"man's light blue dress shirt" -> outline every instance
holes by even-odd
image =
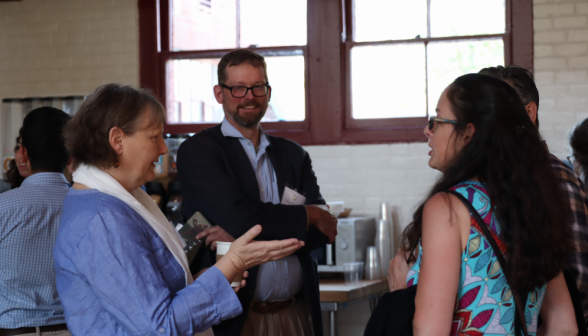
[[[0,194],[0,328],[11,329],[52,325],[66,323],[62,306],[57,293],[52,253],[62,211],[62,204],[71,186],[61,173],[36,173],[25,179],[20,187]]]
[[[191,335],[205,330],[222,320],[234,317],[242,312],[241,304],[225,276],[214,266],[200,276],[193,284],[186,286],[184,270],[158,235],[140,215],[119,199],[93,189],[81,190],[72,189],[65,199],[62,219],[54,249],[55,269],[58,289],[64,309],[69,330],[75,335]]]
[[[302,283],[302,274],[300,262],[295,254],[282,259],[266,263],[259,266],[257,281],[254,297],[255,300],[265,301],[286,299],[294,296],[301,289]],[[276,175],[268,155],[266,149],[270,144],[265,134],[261,130],[260,138],[260,142],[257,152],[253,144],[225,119],[224,119],[221,126],[221,131],[224,136],[238,138],[246,153],[249,159],[256,176],[262,202],[270,202],[276,204],[280,204],[280,199]]]

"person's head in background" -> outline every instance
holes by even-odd
[[[217,102],[222,104],[226,119],[234,126],[248,129],[257,128],[260,122],[267,110],[271,96],[271,88],[269,85],[267,74],[267,67],[263,56],[246,49],[237,49],[226,54],[221,60],[218,66],[218,84],[214,88],[214,92]]]
[[[73,160],[73,169],[82,164],[96,167],[108,173],[128,191],[136,189],[155,178],[154,163],[159,160],[159,156],[167,153],[167,147],[163,138],[163,124],[165,120],[165,112],[163,107],[155,97],[147,90],[113,84],[107,84],[97,88],[95,92],[87,97],[72,120],[64,130],[65,143]]]
[[[15,160],[16,166],[20,175],[24,178],[26,178],[32,174],[32,170],[29,162],[25,161],[23,155],[23,151],[20,150],[22,143],[22,126],[19,131],[19,135],[16,139],[15,154]]]
[[[503,80],[513,87],[524,104],[528,115],[535,125],[539,128],[538,110],[539,106],[539,93],[534,81],[534,76],[531,71],[516,65],[510,65],[505,67],[503,66],[490,67],[480,70],[479,73],[491,76]]]
[[[51,172],[62,173],[69,159],[69,155],[65,147],[62,135],[62,131],[67,122],[71,119],[71,116],[61,110],[51,107],[41,107],[32,111],[25,117],[20,133],[20,145],[16,155],[18,166],[25,167],[30,167],[31,174],[46,172]]]
[[[570,146],[572,149],[573,163],[573,167],[577,174],[584,183],[588,182],[588,119],[584,119],[584,120],[577,124],[573,130],[570,137]]]
[[[23,183],[24,179],[32,174],[30,167],[27,163],[23,161],[23,156],[20,150],[21,142],[21,136],[19,135],[16,139],[16,144],[14,148],[14,152],[15,158],[10,161],[8,169],[6,173],[6,179],[5,181],[10,183],[12,189],[19,187]],[[22,127],[19,133],[21,133]]]
[[[15,159],[13,159],[8,162],[8,168],[6,172],[4,181],[9,183],[11,189],[17,188],[21,185],[24,180],[24,179],[19,173]]]

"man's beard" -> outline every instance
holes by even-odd
[[[253,128],[259,125],[261,120],[264,116],[267,109],[267,104],[265,107],[258,103],[259,102],[251,101],[240,104],[236,106],[235,110],[232,111],[225,107],[227,105],[222,105],[226,113],[239,125],[245,128]],[[239,114],[239,109],[245,106],[254,106],[255,108],[259,108],[259,113],[255,115],[243,116]]]

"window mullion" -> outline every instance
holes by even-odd
[[[426,112],[427,118],[429,115],[429,87],[428,58],[428,41],[425,41],[425,78],[425,91]],[[427,0],[427,38],[431,38],[431,9],[430,11],[431,0]]]
[[[351,41],[355,41],[355,25],[356,27],[355,21],[356,23],[355,16],[355,0],[350,0],[351,4],[351,9],[348,17],[350,22],[350,26],[351,28],[349,33],[351,34],[351,38],[350,39]]]
[[[428,43],[427,41],[423,44],[425,44],[425,55],[424,59],[425,63],[425,96],[426,112],[427,118],[429,115],[429,84],[428,61]]]
[[[240,26],[241,21],[240,0],[235,0],[236,2],[236,46],[237,48],[241,48],[241,44],[240,40],[241,36],[240,32],[241,24]]]
[[[431,9],[430,11],[431,0],[426,0],[427,2],[427,37],[430,38],[431,36]]]

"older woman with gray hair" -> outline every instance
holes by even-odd
[[[294,252],[305,244],[295,239],[264,242],[252,241],[261,231],[261,226],[256,226],[234,242],[225,256],[195,280],[189,271],[189,267],[180,238],[157,206],[140,187],[145,183],[154,179],[154,162],[168,150],[162,136],[165,113],[160,103],[148,92],[127,86],[111,84],[100,87],[88,97],[64,131],[65,142],[76,167],[73,177],[74,184],[64,203],[62,217],[54,252],[57,287],[64,309],[69,330],[75,335],[193,335],[242,312],[242,308],[230,283],[239,274],[248,275],[245,270],[265,262],[279,259]]]

